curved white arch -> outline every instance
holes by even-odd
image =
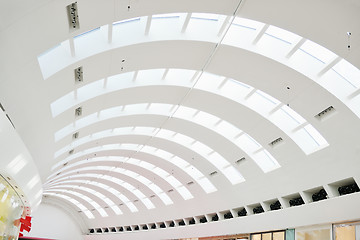
[[[206,128],[210,131],[214,132],[226,138],[233,143],[253,159],[265,173],[276,169],[280,166],[276,159],[260,144],[247,134],[232,124],[218,117],[203,111],[188,107],[168,104],[152,103],[154,104],[133,104],[124,106],[120,106],[102,110],[98,113],[94,113],[82,118],[67,126],[61,129],[55,133],[55,139],[59,140],[72,133],[78,131],[82,128],[108,119],[125,116],[142,114],[145,115],[160,115],[192,122]],[[231,164],[223,158],[221,158],[218,154],[211,152],[213,150],[207,148],[203,149],[204,145],[199,148],[195,145],[194,147],[200,150],[203,150],[208,156],[209,161],[211,161],[220,169],[224,169]],[[222,159],[222,161],[217,161],[217,159]]]
[[[50,187],[45,191],[49,190],[50,191],[55,189],[59,190],[63,188],[68,189],[66,188],[74,189],[78,189],[86,192],[91,194],[91,195],[103,200],[114,212],[117,215],[123,214],[123,213],[120,209],[114,202],[104,195],[99,192],[87,187],[77,185],[63,184],[62,185],[54,187],[55,186]],[[112,192],[107,189],[109,188],[104,188],[110,193],[114,194],[118,199],[122,201],[123,199],[120,198]],[[131,205],[132,209],[129,209],[133,212],[136,212],[136,207],[132,206]]]
[[[63,181],[52,184],[50,184],[48,188],[49,188],[63,184],[67,184],[68,183],[72,184],[76,183],[89,184],[94,186],[98,186],[97,181],[93,180],[82,180],[80,179],[78,180],[72,178],[92,178],[105,180],[114,183],[118,186],[120,186],[124,188],[133,194],[144,204],[147,209],[151,209],[155,208],[155,206],[149,198],[141,191],[133,186],[133,185],[118,178],[103,174],[77,174],[72,176],[71,180]],[[107,186],[105,190],[109,191]],[[104,184],[107,185],[109,184]]]
[[[173,204],[173,202],[169,196],[157,185],[156,184],[145,177],[139,174],[127,169],[117,167],[103,166],[96,166],[92,167],[87,167],[81,168],[71,171],[68,172],[63,175],[60,175],[56,177],[51,181],[56,182],[66,179],[69,179],[77,175],[74,175],[66,176],[74,172],[89,171],[112,172],[121,174],[127,176],[136,180],[140,182],[144,185],[149,188],[162,200],[165,205],[169,205]]]
[[[52,189],[48,189],[47,192],[59,192],[63,194],[64,195],[70,195],[75,196],[81,199],[85,202],[89,204],[103,217],[107,217],[108,215],[106,211],[95,201],[89,197],[78,192],[73,191],[69,190]]]
[[[130,88],[146,87],[153,86],[172,86],[183,87],[205,91],[234,101],[256,112],[271,122],[285,133],[308,155],[329,145],[326,139],[308,122],[299,114],[277,99],[260,90],[239,81],[210,73],[184,69],[151,69],[133,72],[129,72],[111,76],[105,79],[101,79],[85,85],[59,98],[51,103],[51,110],[54,118],[65,111],[80,105],[86,101],[98,97],[114,92]]]
[[[189,190],[175,177],[171,174],[163,169],[148,162],[140,160],[135,158],[118,157],[116,158],[99,158],[82,160],[77,162],[73,164],[69,164],[60,170],[63,173],[65,173],[67,169],[74,168],[72,167],[84,165],[91,163],[99,162],[101,163],[108,162],[125,163],[136,166],[151,172],[156,175],[168,182],[173,188],[177,190],[179,194],[183,197],[184,200],[188,200],[193,198],[193,196]],[[101,148],[105,147],[108,150],[112,150],[105,146],[101,146]],[[83,153],[87,155],[86,151]],[[56,174],[52,175],[56,177]]]
[[[66,195],[61,194],[57,193],[46,192],[45,194],[44,192],[44,196],[48,195],[51,196],[58,197],[68,201],[69,202],[74,205],[78,208],[90,219],[94,219],[95,217],[91,212],[90,210],[89,210],[82,204],[76,200]]]

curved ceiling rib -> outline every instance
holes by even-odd
[[[47,192],[61,193],[62,194],[67,196],[69,195],[73,197],[71,198],[75,198],[81,201],[82,204],[90,205],[103,217],[107,217],[108,215],[106,212],[98,203],[88,196],[75,191],[68,190],[52,189],[51,190],[47,190]]]
[[[141,183],[146,188],[148,188],[160,198],[165,205],[169,205],[174,203],[173,202],[169,196],[165,193],[165,191],[152,181],[142,175],[128,169],[121,168],[117,167],[103,166],[95,166],[91,167],[86,167],[77,169],[73,171],[68,172],[63,175],[61,175],[61,178],[57,178],[52,180],[54,183],[69,179],[77,176],[75,175],[70,175],[75,172],[88,172],[91,174],[97,173],[102,174],[110,172],[117,174],[123,175],[131,178]],[[117,190],[114,192],[118,192]]]
[[[75,124],[71,124],[56,132],[54,137],[58,140],[68,135],[78,131],[82,128],[108,119],[129,115],[150,114],[170,116],[172,118],[177,118],[195,123],[201,126],[208,128],[208,130],[216,133],[234,143],[254,160],[265,173],[281,166],[278,163],[270,153],[255,140],[246,133],[236,127],[232,124],[218,117],[200,110],[188,107],[157,103],[155,104],[135,104],[110,108],[102,110],[98,113],[91,114],[76,121]],[[216,153],[209,154],[213,151],[198,142],[193,147],[199,151],[203,151],[205,155],[209,155],[208,160],[212,162],[217,168],[222,169],[230,164],[227,161]],[[59,162],[54,166],[56,167],[61,164],[63,164],[71,158],[74,158],[75,155],[65,160]],[[222,159],[221,163],[218,159]],[[227,162],[228,164],[223,164]]]
[[[184,200],[187,200],[193,198],[193,196],[187,188],[175,177],[170,173],[166,171],[162,168],[154,165],[145,161],[140,160],[135,158],[120,157],[116,160],[112,159],[108,159],[106,158],[88,159],[84,160],[80,162],[74,166],[74,164],[67,165],[65,168],[61,169],[62,174],[69,172],[73,172],[70,170],[75,168],[75,172],[80,164],[79,168],[84,167],[84,165],[94,165],[98,166],[105,165],[108,161],[119,165],[120,163],[123,168],[129,165],[135,166],[141,169],[141,172],[151,171],[154,175],[158,176],[166,181],[182,196]],[[105,146],[100,146],[101,150],[104,147],[107,151],[112,149]],[[95,151],[100,154],[101,154],[101,151]],[[88,153],[84,153],[85,156]]]
[[[151,21],[150,17],[141,17],[112,24],[110,28],[106,25],[79,35],[73,39],[68,40],[39,56],[38,60],[45,80],[60,70],[80,60],[101,52],[133,44],[153,41],[176,40],[191,40],[217,43],[222,40],[221,44],[243,49],[268,57],[305,75],[330,92],[340,100],[360,118],[360,110],[356,107],[360,101],[360,71],[350,63],[320,45],[280,28],[252,20],[236,17],[231,23],[225,15],[214,15],[210,18],[206,15],[199,17],[194,17],[185,25],[186,16],[196,16],[197,13],[180,13],[177,18],[157,17],[156,21],[152,21],[149,34],[145,34],[147,21]],[[77,58],[71,58],[70,42],[75,45],[74,54]],[[112,39],[108,39],[110,30],[112,34]],[[224,25],[229,29],[224,31]],[[122,38],[125,34],[128,38]]]
[[[155,86],[176,86],[202,90],[235,101],[240,104],[251,109],[270,121],[289,136],[307,155],[328,146],[327,142],[316,129],[299,114],[275,98],[240,81],[204,72],[200,73],[192,70],[180,69],[153,69],[134,72],[130,72],[108,77],[82,86],[50,103],[54,118],[65,111],[82,104],[86,101],[103,95],[129,88]]]
[[[89,219],[94,219],[95,217],[88,208],[87,208],[82,204],[76,200],[66,195],[65,195],[58,193],[44,192],[44,196],[51,196],[59,198],[66,200],[72,204],[73,205],[80,209]]]
[[[96,140],[100,140],[111,137],[128,135],[133,136],[139,135],[146,136],[152,136],[152,133],[157,132],[155,138],[161,138],[168,141],[172,141],[192,151],[197,152],[193,148],[193,144],[196,140],[184,135],[169,130],[143,127],[129,127],[127,128],[123,128],[111,129],[89,135],[79,139],[71,144],[59,150],[58,155],[69,152],[70,150],[91,142]],[[138,151],[140,152],[147,153],[171,164],[174,165],[194,179],[203,189],[207,193],[209,193],[217,190],[214,185],[210,182],[200,170],[183,159],[176,155],[160,149],[148,146]],[[71,164],[61,168],[61,172],[82,162],[88,162],[89,158],[86,160],[79,160]],[[47,178],[50,179],[58,173],[55,172]],[[122,149],[125,149],[130,144],[122,145]],[[57,168],[61,167],[60,163],[64,161],[60,161],[57,165]],[[202,156],[206,159],[207,156]],[[211,148],[205,145],[209,149]],[[133,150],[133,147],[129,148]],[[209,152],[215,152],[214,150]],[[96,158],[90,158],[95,160]],[[68,163],[73,160],[69,160]],[[204,145],[202,142],[201,145]],[[145,161],[143,161],[145,165]]]
[[[70,180],[64,180],[50,184],[46,188],[46,189],[54,187],[59,185],[60,186],[63,184],[81,184],[97,186],[98,188],[98,183],[103,183],[106,187],[103,189],[106,191],[110,191],[108,187],[112,184],[116,189],[121,188],[125,188],[128,192],[124,195],[132,194],[142,202],[147,209],[151,209],[155,208],[154,203],[140,190],[135,187],[131,184],[120,179],[109,175],[101,174],[76,174],[71,177]],[[73,178],[83,178],[78,180]],[[123,190],[120,191],[123,192]]]
[[[94,196],[98,199],[102,199],[100,200],[105,203],[105,205],[109,207],[113,210],[116,215],[118,215],[122,214],[122,212],[118,206],[111,200],[107,197],[99,192],[94,190],[94,189],[82,186],[67,184],[62,184],[61,186],[51,187],[47,189],[49,191],[54,190],[67,189],[74,190],[78,191],[79,190],[85,193],[86,194],[90,193],[90,194],[92,197],[93,200]],[[136,209],[130,208],[132,209],[128,208],[133,212],[136,212]],[[108,191],[108,194],[112,193],[110,192],[112,191]],[[119,197],[115,195],[116,194],[113,194],[117,197]],[[123,199],[118,198],[121,200]]]

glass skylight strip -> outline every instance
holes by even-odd
[[[168,14],[160,14],[152,15],[152,19],[159,19],[174,18],[178,18],[184,13],[172,13]]]
[[[356,89],[360,88],[360,70],[353,65],[346,61],[347,60],[341,59],[333,68],[333,70],[337,73],[345,80],[349,83]]]
[[[159,193],[164,192],[163,190],[154,183],[148,179],[143,176],[136,173],[127,169],[120,168],[116,167],[104,166],[91,166],[93,167],[88,167],[78,168],[74,170],[66,172],[60,176],[62,179],[66,179],[66,177],[71,178],[72,174],[76,173],[77,174],[84,171],[99,171],[112,172],[116,172],[130,177],[140,182],[151,189],[154,193],[160,197]],[[173,204],[173,202],[169,197],[165,198],[163,194],[161,199],[162,199],[165,205]],[[59,179],[59,177],[56,177],[52,180],[55,181]]]
[[[103,137],[109,137],[132,134],[142,134],[152,136],[154,133],[154,128],[146,127],[126,127],[124,128],[118,128],[117,131],[105,130],[100,133],[93,133],[92,135],[86,136],[73,142],[72,145],[64,148],[59,152],[68,152],[70,148],[76,147],[82,144],[99,139]],[[173,155],[162,150],[160,151],[155,151],[155,148],[145,148],[141,150],[161,157],[165,160],[177,166],[181,169],[183,169],[188,166],[195,170],[191,171],[186,171],[190,176],[196,180],[204,176],[201,172],[184,160],[179,158],[177,158],[174,162]],[[180,144],[189,149],[193,149],[192,143],[196,140],[189,137],[166,129],[160,129],[162,130],[156,133],[156,137],[160,137],[167,140],[175,141]],[[75,166],[88,162],[90,160],[81,160],[66,166],[62,171]],[[142,160],[139,164],[143,167],[150,169],[154,168],[155,166]],[[207,193],[210,189],[200,184]],[[215,150],[208,148],[210,153]],[[49,176],[52,177],[56,175],[56,172]],[[81,144],[77,144],[79,140]],[[60,162],[57,166],[61,166]],[[86,141],[81,139],[88,139]],[[215,188],[216,187],[212,187],[211,190]],[[79,158],[79,155],[75,156]],[[67,158],[66,161],[70,161]],[[145,150],[149,149],[149,151]]]
[[[173,117],[185,120],[186,121],[190,121],[207,128],[211,131],[213,131],[222,136],[233,142],[234,138],[233,133],[229,134],[225,132],[220,132],[216,125],[210,124],[209,123],[208,119],[212,119],[210,120],[217,123],[221,121],[225,121],[211,114],[200,111],[199,110],[183,106],[180,106],[177,110],[172,116]],[[144,104],[140,104],[126,105],[125,110],[130,108],[132,113],[144,114],[148,114],[149,111],[153,114],[162,115],[166,112],[171,112],[171,109],[174,109],[174,105],[156,103],[158,104],[152,104],[149,108]],[[195,145],[200,145],[195,148],[199,151],[200,150],[207,154],[213,150],[211,149],[205,150],[206,145],[202,145],[197,142],[196,141]],[[65,131],[74,132],[79,130],[80,128],[74,127],[72,123],[70,128],[66,127],[58,131],[57,133]],[[75,158],[80,154],[76,153],[64,160],[55,165],[53,169],[57,167],[60,164]],[[244,149],[244,146],[237,144],[238,147],[251,156],[252,149]],[[100,115],[95,122],[95,119],[91,124],[102,121],[101,114]],[[111,118],[122,116],[122,114],[115,114]],[[151,111],[153,108],[160,112]],[[222,162],[216,161],[216,162],[212,162],[218,164]],[[106,119],[110,119],[109,115]],[[238,132],[242,132],[239,128]],[[75,126],[78,124],[75,121]],[[107,111],[106,109],[102,111]],[[227,123],[231,125],[233,124]],[[121,107],[115,107],[120,108]]]
[[[266,31],[265,34],[267,34],[270,36],[280,40],[288,44],[295,44],[300,41],[301,37],[293,33],[277,27],[276,26],[272,26],[270,25]]]
[[[102,217],[107,217],[108,215],[102,207],[96,202],[92,199],[85,195],[81,194],[81,193],[69,190],[53,189],[49,189],[46,191],[55,192],[60,192],[64,194],[65,195],[70,194],[79,198],[80,198],[89,204],[93,206],[95,210],[97,210]]]
[[[261,30],[265,24],[247,19],[236,17],[232,25],[224,39],[223,44],[226,44],[241,48],[267,56],[300,72],[314,81],[318,81],[317,73],[323,69],[312,66],[302,67],[305,60],[300,59],[300,63],[294,65],[293,56],[288,59],[284,56],[279,56],[276,51],[273,51],[274,55],[270,56],[268,55],[268,51],[262,52],[263,48],[256,48],[251,44],[260,28]],[[77,54],[77,58],[71,58],[70,44],[68,40],[60,44],[60,46],[44,54],[39,55],[38,59],[41,70],[45,79],[49,78],[52,75],[64,68],[86,57],[99,53],[99,51],[107,51],[110,49],[131,44],[142,42],[164,40],[164,39],[153,37],[150,39],[145,36],[143,30],[141,30],[142,37],[138,39],[134,39],[116,44],[109,45],[103,44],[102,49],[88,50],[89,52],[84,55],[85,56]],[[297,52],[306,52],[322,65],[325,65],[321,62],[328,62],[335,55],[328,50],[317,44],[307,40],[308,42]],[[202,41],[213,41],[214,38],[202,32],[207,30],[199,28],[194,35],[188,33],[185,38],[188,40],[199,40],[200,35]],[[270,25],[268,29],[272,31],[269,35],[288,41],[285,38],[290,36],[280,32],[286,31],[282,29],[277,31],[272,30],[276,27]],[[357,108],[351,102],[347,102],[347,98],[338,98],[345,103],[354,113],[358,113]],[[178,33],[173,35],[172,37],[166,36],[166,39],[171,40],[183,39],[184,36],[179,29]],[[255,34],[247,36],[247,34],[237,30],[235,28],[240,29],[239,26],[242,28],[255,33]],[[131,22],[134,20],[141,20],[139,18],[120,21],[119,23]],[[145,23],[143,24],[139,24],[134,28],[135,24],[131,29],[134,30],[136,27],[143,28]],[[326,82],[325,80],[321,86],[326,87]],[[332,92],[331,93],[338,97],[338,95]],[[123,26],[127,24],[119,24]],[[146,16],[141,18],[148,18]],[[215,33],[211,33],[215,36]]]
[[[140,17],[136,17],[136,18],[127,19],[115,22],[111,23],[115,26],[116,25],[132,22],[139,21],[140,19]]]
[[[217,21],[219,19],[219,15],[218,14],[206,13],[192,13],[191,16],[191,18],[196,19],[204,20],[208,20]]]
[[[77,207],[90,219],[94,219],[95,217],[87,208],[76,200],[68,196],[62,194],[56,193],[47,192],[43,194],[57,197],[64,199],[68,201]]]
[[[103,174],[78,174],[76,175],[71,176],[71,178],[65,178],[68,179],[72,179],[70,180],[60,180],[62,181],[57,183],[60,184],[72,183],[76,182],[97,186],[99,185],[95,184],[98,178],[99,179],[106,180],[112,183],[114,183],[126,189],[133,194],[142,201],[147,208],[147,209],[151,209],[155,208],[154,204],[139,190],[134,187],[134,186],[115,177]],[[95,178],[95,180],[77,180],[72,178]],[[119,209],[114,209],[119,207],[116,206],[112,208],[118,214],[122,214],[122,211]],[[107,187],[103,188],[107,191],[109,191],[109,187]]]

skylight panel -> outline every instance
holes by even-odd
[[[267,150],[263,149],[263,150],[256,152],[253,156],[253,158],[256,163],[263,171],[265,173],[269,172],[276,169],[280,167],[279,163],[275,160],[275,159]]]
[[[176,156],[174,157],[170,160],[170,161],[177,166],[183,169],[183,168],[187,168],[185,167],[189,166],[189,162],[186,161],[181,158],[180,158]]]
[[[138,210],[136,206],[131,202],[127,202],[125,203],[132,213],[133,212],[138,212]]]
[[[243,101],[246,96],[251,92],[253,88],[242,83],[238,81],[232,79],[228,79],[225,83],[220,89],[220,93],[224,96],[225,96],[238,102],[239,102]]]
[[[258,90],[247,99],[247,103],[250,108],[256,110],[254,111],[259,112],[265,115],[276,107],[276,106],[281,103],[276,99],[259,90]]]
[[[163,178],[165,178],[169,176],[170,174],[161,168],[157,167],[151,170],[151,171],[155,173]]]
[[[230,136],[234,138],[240,134],[242,133],[242,131],[233,125],[227,122],[222,120],[222,121],[217,124],[216,125],[216,129],[220,132],[224,134],[226,136]]]
[[[245,181],[245,180],[238,170],[234,168],[234,167],[230,165],[222,170],[222,172],[230,181],[233,185],[240,183]]]
[[[173,106],[174,105],[168,104],[152,103],[149,108],[149,112],[152,113],[168,115],[172,112]]]
[[[265,34],[280,40],[288,44],[294,44],[298,43],[301,39],[301,37],[293,33],[277,27],[275,26],[270,25],[266,31]]]
[[[194,151],[206,156],[207,155],[215,151],[213,151],[213,150],[206,145],[203,144],[203,143],[196,141],[196,142],[192,144],[192,148]]]
[[[167,182],[175,188],[177,188],[183,185],[176,179],[176,178],[171,175],[169,177],[168,175],[165,179]]]
[[[206,13],[192,13],[191,18],[194,18],[202,20],[208,20],[217,21],[219,19],[219,15],[218,14]]]
[[[189,166],[184,170],[195,179],[199,179],[205,176],[198,170],[198,169],[191,165]]]
[[[156,137],[162,138],[164,139],[168,139],[172,138],[175,134],[175,132],[169,130],[163,129],[162,129],[156,133]]]
[[[360,70],[347,61],[343,59],[333,67],[333,71],[334,70],[345,80],[355,88],[359,88],[360,86]]]
[[[179,133],[174,134],[172,140],[175,142],[179,143],[183,145],[188,146],[195,141],[194,140],[194,139]]]
[[[192,119],[195,114],[196,114],[197,110],[195,109],[190,108],[182,106],[180,106],[174,114],[174,117],[184,119]]]
[[[326,64],[335,59],[337,56],[332,52],[318,44],[309,40],[306,40],[304,44],[300,47],[300,51],[301,50],[309,54],[313,57],[317,59],[323,63]]]
[[[300,125],[301,124],[306,122],[306,120],[300,115],[292,109],[289,107],[285,105],[281,107],[281,111],[285,112],[288,116]]]
[[[66,192],[79,197],[80,198],[81,198],[87,202],[95,208],[99,213],[102,217],[106,217],[109,215],[103,210],[105,209],[102,209],[98,203],[94,201],[90,198],[84,195],[77,192],[72,191],[68,190],[66,190]]]
[[[182,186],[177,188],[176,189],[184,199],[184,200],[188,200],[194,198],[193,196],[186,187]]]
[[[72,106],[74,105],[75,98],[75,94],[74,91],[71,91],[71,92],[59,98],[55,101],[50,104],[52,115],[54,117],[58,116],[61,113],[68,109]]]
[[[181,16],[182,15],[184,14],[182,13],[167,13],[165,14],[158,14],[152,15],[152,18],[155,19],[173,18],[177,18]]]
[[[209,91],[216,91],[218,87],[225,79],[225,77],[213,74],[206,72],[202,72],[201,76],[196,83],[197,84],[193,87],[195,88],[204,90]]]
[[[308,124],[304,127],[304,128],[313,139],[314,139],[318,146],[327,146],[329,145],[325,138],[323,138],[323,137],[312,125]]]
[[[197,181],[199,184],[203,189],[206,193],[209,193],[217,191],[216,187],[205,177],[203,178],[202,178]]]
[[[173,201],[169,198],[167,194],[163,193],[159,193],[161,194],[158,194],[159,198],[163,201],[165,205],[169,205],[173,204]]]
[[[209,162],[211,162],[214,166],[220,170],[224,168],[229,165],[231,164],[219,154],[215,152],[211,154],[210,153],[207,158]]]
[[[144,168],[148,169],[152,169],[156,166],[152,164],[145,161],[141,161],[139,165]]]
[[[101,95],[105,91],[103,87],[104,85],[104,79],[100,79],[102,80],[95,81],[91,83],[87,84],[82,87],[77,89],[77,101],[82,102],[97,96]]]
[[[169,69],[166,75],[165,80],[168,81],[173,82],[178,84],[183,85],[183,83],[189,84],[193,78],[196,73],[197,72],[193,70],[181,69]]]
[[[113,22],[114,27],[116,25],[128,23],[133,22],[140,21],[140,17],[135,17],[137,18],[132,18],[119,21],[115,22]]]
[[[147,198],[144,198],[140,200],[144,203],[143,204],[148,208],[146,209],[154,209],[155,207],[153,203]]]
[[[201,123],[201,125],[214,126],[220,119],[217,117],[213,115],[212,115],[201,111],[197,113],[194,118],[195,118],[197,122]]]
[[[265,24],[262,23],[254,20],[244,18],[236,17],[233,21],[233,25],[235,25],[253,30],[261,29],[263,28]]]
[[[147,186],[151,184],[152,182],[148,179],[142,176],[140,176],[136,179],[145,185],[147,185]]]
[[[165,70],[166,69],[148,69],[146,70],[142,70],[138,71],[136,79],[136,83],[140,83],[142,85],[150,85],[155,83],[159,83],[159,80],[161,80],[164,74]]]
[[[261,148],[261,145],[247,134],[245,133],[243,134],[235,140],[238,145],[245,151],[249,153],[253,153],[254,152],[260,148]]]

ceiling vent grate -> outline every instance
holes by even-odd
[[[315,115],[315,119],[316,118],[321,121],[324,120],[332,115],[336,112],[334,107],[333,106],[329,106],[329,107],[319,113]]]
[[[214,176],[218,174],[218,172],[216,171],[214,171],[209,174],[210,176]]]
[[[11,124],[12,124],[12,125],[15,130],[15,126],[8,114],[6,114],[6,116]]]
[[[166,192],[170,193],[174,191],[175,190],[171,189]]]
[[[269,146],[273,147],[277,146],[284,141],[283,140],[281,137],[278,138],[269,143]]]
[[[81,116],[82,114],[82,107],[79,107],[75,109],[75,116]]]
[[[246,160],[245,157],[243,157],[239,159],[234,163],[239,164]]]
[[[77,2],[75,2],[67,6],[67,12],[68,16],[69,26],[70,31],[72,31],[76,30],[80,28],[79,22],[78,11]]]
[[[188,185],[193,185],[194,183],[195,182],[191,181],[186,184]]]
[[[75,80],[76,83],[81,82],[83,82],[83,67],[82,66],[75,69],[74,68]]]

